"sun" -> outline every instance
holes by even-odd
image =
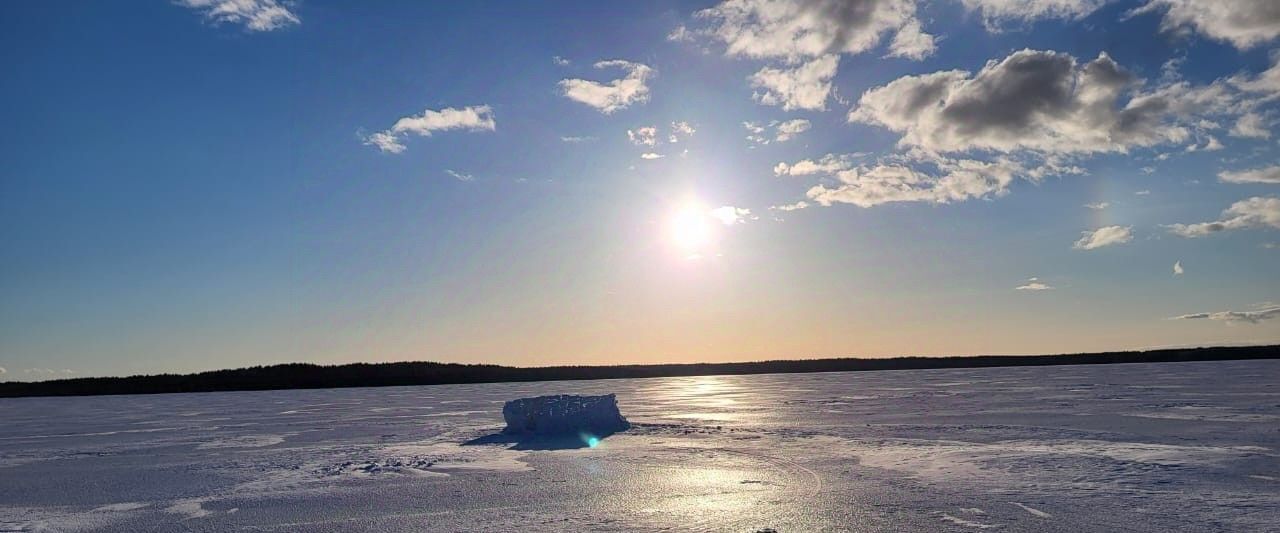
[[[706,249],[711,242],[713,235],[712,221],[708,209],[699,202],[689,201],[676,208],[669,217],[667,225],[668,237],[675,246],[685,254],[690,256],[697,255]]]

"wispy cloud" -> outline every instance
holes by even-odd
[[[274,0],[177,0],[178,4],[198,11],[208,20],[216,24],[225,23],[243,25],[248,31],[265,32],[300,24],[300,19],[287,7],[290,3],[281,3]]]
[[[1024,284],[1015,288],[1015,290],[1026,291],[1039,291],[1054,290],[1054,287],[1042,282],[1037,277],[1032,277]]]
[[[1241,184],[1248,183],[1280,184],[1280,165],[1260,168],[1236,171],[1223,171],[1218,174],[1219,182]]]
[[[1097,202],[1093,203],[1084,204],[1084,208],[1085,207],[1092,210],[1104,210],[1111,205],[1107,202]]]
[[[1132,241],[1132,226],[1114,226],[1105,226],[1095,230],[1082,232],[1082,237],[1074,243],[1073,248],[1081,250],[1091,250],[1103,247],[1123,244]]]
[[[1038,1],[1018,0],[961,0],[965,7],[980,14],[989,30],[998,31],[1002,25],[1012,22],[1027,22],[1044,19],[1081,19],[1105,4],[1109,0],[1042,0]]]
[[[1172,317],[1176,320],[1204,319],[1240,323],[1257,323],[1262,321],[1280,317],[1280,307],[1268,307],[1252,311],[1227,311],[1194,313]]]
[[[661,154],[651,152],[648,152],[641,154],[640,158],[647,160],[652,160],[659,159],[665,157]]]
[[[1272,197],[1253,197],[1236,202],[1223,212],[1219,220],[1190,224],[1172,224],[1164,226],[1173,234],[1188,238],[1201,237],[1220,232],[1231,230],[1268,227],[1280,230],[1280,198]]]
[[[609,114],[636,104],[647,102],[649,98],[648,80],[655,73],[652,68],[644,64],[622,60],[611,60],[594,63],[594,68],[599,69],[617,68],[626,72],[625,76],[605,83],[582,79],[566,79],[558,82],[563,96],[594,108],[605,114]]]
[[[811,205],[807,202],[802,200],[791,204],[778,205],[769,207],[770,210],[786,212],[794,211],[804,209]]]
[[[495,131],[496,124],[491,108],[486,105],[460,108],[447,108],[440,110],[427,109],[422,114],[400,118],[390,129],[375,133],[366,137],[363,144],[375,146],[385,153],[397,154],[403,152],[406,148],[403,142],[404,137],[411,134],[427,137],[438,131],[460,130],[473,131]]]
[[[455,171],[451,169],[446,169],[445,173],[451,176],[460,181],[473,181],[474,177],[473,175]]]
[[[794,119],[785,121],[771,121],[767,125],[750,121],[746,121],[741,124],[748,132],[746,139],[758,145],[766,145],[772,142],[786,142],[807,131],[811,128],[811,122],[806,119]],[[773,133],[768,132],[771,128]]]
[[[1161,30],[1169,32],[1181,32],[1193,30],[1215,40],[1226,42],[1239,49],[1249,49],[1280,37],[1280,17],[1277,13],[1274,0],[1150,0],[1145,5],[1131,11],[1130,16],[1162,11]]]
[[[579,143],[595,141],[597,139],[592,136],[561,136],[560,138],[562,142],[569,143]]]

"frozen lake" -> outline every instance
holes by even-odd
[[[1280,361],[1256,361],[707,377],[105,397],[0,399],[0,531],[758,531],[799,532],[824,531],[1278,531],[1280,522]],[[502,428],[501,405],[508,399],[556,393],[617,394],[622,413],[636,426],[587,449],[517,450],[501,444],[459,445]]]

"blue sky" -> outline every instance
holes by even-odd
[[[1267,0],[1141,2],[1093,0],[847,0],[603,3],[470,3],[186,0],[178,2],[11,2],[0,7],[2,130],[0,198],[0,380],[183,371],[293,361],[435,360],[530,365],[922,354],[1035,353],[1280,340],[1280,164],[1275,123],[1280,119],[1280,12]]]

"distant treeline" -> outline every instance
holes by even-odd
[[[433,362],[363,363],[328,366],[309,364],[285,364],[213,371],[181,375],[173,374],[65,379],[37,382],[0,382],[0,397],[136,394],[389,386],[660,377],[681,376],[925,369],[1094,364],[1176,362],[1280,358],[1280,345],[1268,346],[1198,348],[1080,354],[1021,356],[909,357],[868,359],[850,358],[721,363],[596,366],[560,366],[527,368],[492,365],[437,363]]]

